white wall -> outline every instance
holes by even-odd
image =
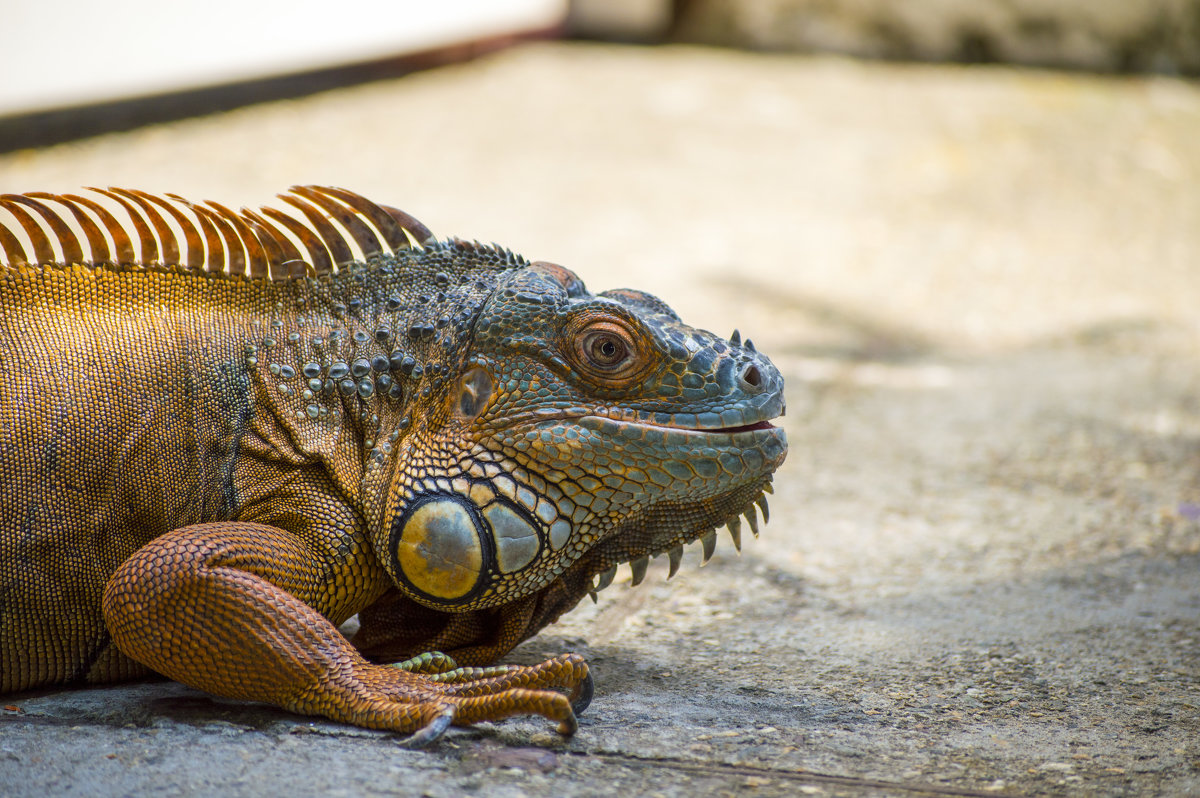
[[[567,0],[343,0],[337,3],[308,0],[113,0],[0,0],[0,30],[4,31],[0,67],[0,115],[97,102],[336,66],[405,54],[478,39],[553,26],[565,18]]]

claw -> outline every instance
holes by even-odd
[[[559,734],[565,737],[573,736],[578,731],[578,721],[573,711],[570,715],[559,723],[557,730]]]
[[[739,518],[735,516],[726,523],[726,525],[736,550],[740,553],[741,549],[741,527]]]
[[[753,505],[744,511],[743,516],[746,519],[755,538],[759,537],[759,531],[756,514]]]
[[[740,346],[742,342],[741,339],[740,332],[735,328],[732,334],[729,339],[732,344],[736,346]]]
[[[764,524],[769,522],[769,507],[765,495],[760,495],[755,501],[762,514]]]
[[[631,572],[631,586],[636,586],[642,582],[645,576],[649,563],[649,557],[646,556],[630,562]]]
[[[594,590],[590,590],[592,591],[588,591],[588,594],[594,604],[598,603],[598,593]]]
[[[453,709],[447,709],[432,719],[427,725],[399,743],[400,747],[414,750],[422,748],[439,739],[453,721]]]
[[[680,566],[684,552],[682,545],[678,545],[668,551],[669,563],[669,567],[668,580],[674,576]]]
[[[714,553],[717,541],[716,529],[711,529],[702,536],[701,539],[703,550],[703,555],[702,564],[706,563]]]
[[[582,714],[588,707],[593,699],[594,691],[594,681],[590,671],[589,671],[584,680],[577,688],[578,694],[571,701],[571,705],[573,712],[577,715]]]
[[[605,589],[613,583],[617,573],[617,566],[614,565],[599,575],[597,582],[594,588],[597,592]]]
[[[774,492],[772,483],[769,482],[763,485],[763,492],[766,494],[773,494]]]

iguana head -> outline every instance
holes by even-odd
[[[421,446],[444,473],[435,475],[426,464],[398,462],[375,548],[402,591],[426,606],[455,612],[494,607],[553,588],[571,597],[568,604],[611,582],[617,564],[629,562],[638,582],[650,557],[668,554],[673,575],[684,545],[701,539],[707,559],[715,542],[715,527],[729,523],[736,542],[739,519],[744,513],[757,532],[754,508],[786,454],[785,434],[770,422],[784,412],[783,381],[777,369],[747,341],[728,340],[684,324],[666,304],[642,291],[618,290],[592,295],[572,272],[553,264],[535,263],[505,273],[481,307],[438,416]]]

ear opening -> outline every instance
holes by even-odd
[[[461,381],[459,398],[457,409],[460,415],[468,419],[474,419],[480,416],[486,409],[490,402],[493,391],[493,382],[489,373],[481,367],[472,367],[464,375]]]

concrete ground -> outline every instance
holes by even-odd
[[[962,795],[985,794],[1184,795],[1200,791],[1200,85],[1164,78],[1115,79],[992,68],[898,66],[686,49],[626,49],[568,44],[528,46],[459,67],[0,158],[0,190],[21,191],[118,184],[248,205],[298,181],[338,183],[408,210],[440,234],[491,240],[575,268],[594,290],[628,284],[659,294],[695,325],[751,336],[788,378],[790,456],[777,477],[770,525],[737,556],[727,537],[705,569],[693,551],[669,584],[664,561],[638,589],[619,583],[517,651],[516,662],[574,649],[591,658],[598,695],[569,743],[534,718],[456,731],[427,753],[398,749],[397,738],[211,697],[168,683],[6,697],[0,732],[0,792],[10,795],[157,794],[496,795]]]

